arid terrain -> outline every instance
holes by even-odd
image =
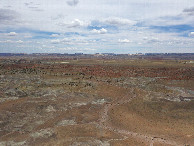
[[[101,58],[87,59],[46,58],[36,57],[37,58],[13,57],[0,57],[0,146],[23,146],[28,145],[32,146],[36,145],[53,146],[150,146],[190,146],[194,145],[194,66],[193,61],[187,60],[121,59],[105,59]]]

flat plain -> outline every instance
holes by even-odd
[[[17,146],[24,145],[30,145],[59,146],[64,145],[79,146],[126,146],[130,145],[139,146],[152,145],[156,146],[179,145],[194,145],[194,64],[189,60],[166,60],[132,59],[100,59],[96,58],[90,59],[82,59],[46,58],[36,57],[38,58],[6,57],[0,58],[0,145],[13,145]]]

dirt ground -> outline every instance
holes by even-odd
[[[61,60],[56,62],[54,58],[32,60],[28,60],[23,62],[18,62],[18,58],[12,58],[15,62],[8,62],[9,59],[3,58],[0,63],[0,145],[5,146],[39,145],[52,146],[54,145],[59,146],[63,145],[72,146],[142,146],[146,145],[151,146],[194,145],[194,64],[182,64],[183,61],[163,60],[110,60],[99,60],[95,59],[87,60]]]

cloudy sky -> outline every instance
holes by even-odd
[[[194,53],[194,0],[0,0],[0,53],[6,52],[11,53],[74,53],[78,52],[89,53],[104,53],[108,52],[119,53],[140,53],[152,52],[157,53],[161,52],[172,53]]]

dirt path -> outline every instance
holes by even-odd
[[[178,144],[176,142],[168,140],[158,137],[150,136],[134,132],[121,129],[117,127],[115,127],[109,124],[108,121],[109,116],[108,115],[108,111],[116,106],[130,102],[132,99],[136,97],[135,95],[130,97],[130,96],[132,92],[129,93],[129,94],[125,96],[118,100],[116,100],[111,103],[107,103],[105,104],[103,109],[101,115],[100,123],[99,123],[102,128],[110,130],[119,134],[122,134],[124,137],[123,141],[124,140],[129,137],[132,137],[140,139],[144,141],[145,141],[151,145],[149,146],[153,146],[155,142],[159,143],[178,146]]]

